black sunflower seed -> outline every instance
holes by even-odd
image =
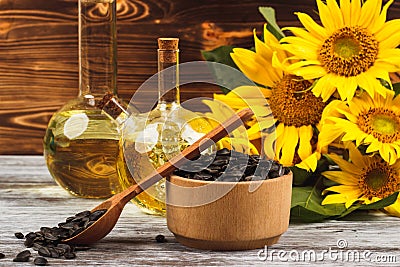
[[[64,254],[64,258],[67,259],[74,259],[76,256],[76,254],[72,252]]]
[[[48,262],[47,259],[46,259],[42,257],[36,257],[34,260],[34,264],[38,266],[43,266],[47,265]]]
[[[13,262],[28,262],[30,257],[17,257],[13,259]]]
[[[40,256],[49,257],[51,256],[51,253],[47,247],[41,247],[40,249],[39,247],[38,253]]]
[[[24,236],[21,232],[17,232],[14,234],[16,238],[21,239],[25,238],[24,237]]]
[[[155,237],[157,243],[162,243],[166,242],[166,239],[164,235],[160,234]]]

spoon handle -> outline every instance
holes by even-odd
[[[254,114],[249,107],[240,111],[218,126],[191,145],[175,156],[163,165],[158,168],[137,184],[131,186],[121,193],[127,192],[122,197],[126,203],[127,202],[166,176],[170,174],[176,169],[182,166],[187,160],[195,157],[212,145],[240,126],[245,122],[251,118]]]

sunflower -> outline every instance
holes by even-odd
[[[289,55],[284,50],[276,37],[271,34],[265,26],[264,29],[264,42],[259,39],[254,31],[255,51],[239,48],[234,48],[231,57],[240,70],[250,79],[259,84],[265,86],[265,88],[253,87],[246,87],[247,93],[242,89],[235,89],[226,95],[215,94],[214,98],[236,109],[244,108],[249,103],[248,99],[254,98],[254,92],[261,90],[264,98],[268,99],[269,107],[272,112],[276,126],[276,130],[275,159],[286,166],[293,166],[295,163],[299,167],[309,170],[315,170],[321,153],[316,152],[317,136],[315,129],[320,121],[322,112],[326,104],[319,97],[315,97],[309,89],[312,83],[297,76],[289,73],[285,70],[285,66],[280,62],[287,62]],[[264,130],[264,126],[257,123],[252,127],[250,132],[255,134],[255,137],[260,137],[260,131]],[[240,101],[237,96],[242,97],[247,101]],[[258,119],[262,123],[263,119]]]
[[[390,165],[380,157],[376,155],[372,157],[367,155],[363,156],[353,143],[349,143],[348,145],[351,162],[346,161],[339,156],[331,153],[329,157],[340,167],[341,171],[326,171],[321,174],[327,178],[339,184],[326,189],[323,193],[332,192],[337,193],[327,195],[322,202],[322,205],[329,204],[344,203],[346,208],[349,208],[353,203],[358,202],[361,204],[370,204],[385,198],[400,190],[400,160],[394,164]],[[393,204],[385,208],[387,212],[397,216],[400,216],[400,202],[399,199]]]
[[[377,93],[373,99],[367,94],[363,93],[360,97],[355,97],[347,103],[336,101],[332,101],[326,108],[332,112],[323,113],[323,123],[319,137],[321,146],[325,146],[331,143],[337,138],[341,141],[355,141],[357,146],[362,145],[367,145],[366,153],[379,153],[382,158],[390,164],[394,164],[400,157],[400,95],[394,97],[394,92],[388,90],[386,99]]]
[[[340,0],[340,8],[336,0],[327,0],[325,5],[321,0],[316,0],[322,25],[318,25],[309,15],[302,13],[297,13],[298,18],[305,28],[290,27],[286,28],[295,35],[286,37],[281,40],[286,50],[292,53],[299,62],[292,64],[289,68],[293,73],[306,79],[317,79],[311,91],[317,96],[321,96],[325,102],[337,91],[342,100],[351,100],[358,88],[365,90],[372,98],[375,92],[385,97],[387,91],[380,81],[381,79],[385,81],[391,86],[389,72],[395,72],[400,70],[400,49],[396,48],[400,43],[400,18],[386,22],[387,11],[393,0],[388,1],[382,8],[382,0],[366,0],[362,6],[360,0]]]

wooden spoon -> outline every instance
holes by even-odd
[[[90,244],[98,241],[107,235],[114,227],[125,205],[133,198],[166,176],[170,174],[176,169],[182,166],[187,159],[191,159],[199,155],[203,151],[241,125],[253,116],[253,112],[249,109],[244,109],[239,112],[215,128],[210,132],[188,147],[179,154],[175,156],[166,163],[155,170],[143,180],[106,200],[91,211],[107,209],[107,212],[90,226],[78,234],[68,239],[63,240],[63,242],[71,244]]]

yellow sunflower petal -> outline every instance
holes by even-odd
[[[276,148],[275,149],[276,141],[276,135],[274,134],[269,134],[271,135],[264,136],[264,139],[262,144],[263,146],[263,151],[262,151],[266,157],[266,158],[270,159],[274,159],[275,158],[275,154]]]
[[[262,98],[265,98],[265,92],[263,91],[270,91],[270,89],[267,89],[255,86],[240,86],[230,91],[226,96],[229,97],[235,97],[245,99],[250,99],[259,98],[260,103],[264,103],[265,105],[266,100]]]
[[[334,186],[327,188],[327,190],[332,192],[339,193],[346,195],[348,194],[351,195],[357,195],[360,193],[356,194],[355,192],[359,192],[359,190],[358,186],[352,185],[346,185],[342,184],[340,185]]]
[[[400,34],[399,30],[400,26],[400,19],[395,19],[397,20],[392,20],[386,23],[385,24],[381,30],[377,33],[376,34],[376,38],[379,42],[379,50],[382,50],[395,48],[399,45],[400,39]]]
[[[314,152],[308,157],[301,162],[297,164],[296,163],[296,167],[304,169],[308,171],[315,171],[317,167],[318,160],[321,158],[321,154],[318,152]]]
[[[295,13],[298,17],[303,26],[312,34],[322,40],[326,39],[328,36],[327,30],[323,27],[319,25],[307,14],[299,12],[298,12],[296,13]]]
[[[316,54],[319,49],[319,45],[308,40],[304,39],[300,37],[292,36],[288,36],[281,39],[281,43],[292,43],[296,44],[298,51],[297,49],[298,52],[303,51],[309,50],[314,52]]]
[[[400,217],[400,202],[399,197],[396,202],[393,204],[389,206],[384,208],[386,212],[387,212],[391,215],[395,216]]]
[[[368,147],[366,151],[366,153],[373,153],[371,152],[379,151],[381,147],[381,143],[376,139],[374,137],[374,140]]]
[[[380,69],[385,70],[388,72],[398,72],[400,69],[400,64],[393,62],[388,62],[384,59],[377,59],[374,64],[374,67],[376,67]]]
[[[313,43],[317,46],[321,43],[321,40],[313,35],[308,31],[305,30],[301,28],[295,27],[286,27],[281,30],[289,30],[295,35],[298,37],[300,37],[309,41]]]
[[[321,66],[318,66],[313,65],[309,66],[305,66],[305,67],[294,70],[293,69],[293,73],[304,78],[305,79],[309,80],[311,79],[315,79],[325,75],[326,74],[326,70]]]
[[[351,207],[358,199],[354,198],[350,199],[345,203],[345,208],[347,209]]]
[[[272,87],[275,81],[277,81],[272,78],[277,75],[271,75],[272,72],[268,70],[273,70],[272,65],[268,62],[260,57],[259,57],[253,52],[247,49],[235,48],[231,54],[232,59],[238,67],[248,78],[257,83],[270,87]]]
[[[283,123],[279,123],[277,126],[275,131],[276,135],[276,140],[275,144],[276,148],[276,156],[278,160],[280,160],[280,156],[283,144],[284,144],[284,139],[285,127]]]
[[[327,5],[326,5],[320,0],[316,0],[318,8],[319,14],[319,16],[321,20],[321,22],[326,29],[328,33],[333,33],[336,29],[335,20],[339,19],[337,18],[332,16],[330,11]]]
[[[370,28],[371,33],[374,34],[379,31],[381,30],[385,23],[387,15],[387,11],[389,7],[393,2],[395,0],[389,0],[384,6],[379,16],[375,21],[375,22]]]
[[[273,50],[263,42],[257,38],[256,31],[254,28],[253,35],[254,35],[255,49],[256,53],[268,61],[271,61],[273,53]]]
[[[334,154],[329,154],[329,156],[340,168],[344,173],[346,173],[350,174],[354,176],[360,175],[362,172],[354,166],[355,165],[343,159],[339,156]]]
[[[315,96],[319,97],[321,96],[324,102],[326,102],[334,92],[336,90],[335,86],[331,83],[331,79],[332,75],[330,74],[328,74],[321,77],[321,78],[314,82],[314,87],[313,85],[312,91]]]
[[[313,135],[313,129],[311,125],[300,126],[298,133],[299,131],[299,146],[297,152],[301,160],[303,160],[310,156],[312,153],[311,139]]]
[[[285,165],[286,166],[291,166],[292,164],[296,146],[297,146],[299,137],[298,134],[298,130],[296,127],[292,126],[285,126],[284,137],[284,144],[282,145],[282,149],[281,153],[282,153],[280,160],[281,164]]]
[[[379,14],[380,9],[381,11],[381,6],[382,0],[367,0],[369,1],[365,1],[363,5],[361,10],[361,14],[358,22],[360,26],[361,25],[365,25],[363,26],[368,29],[372,22],[374,22],[375,16],[377,17]]]
[[[338,138],[343,134],[343,132],[342,128],[335,126],[337,125],[331,124],[326,124],[322,126],[321,131],[318,137],[319,140],[318,145],[320,150],[322,146],[323,147],[327,146],[330,144]]]
[[[291,72],[297,69],[307,66],[312,66],[319,65],[320,62],[317,60],[303,60],[305,61],[300,61],[292,64],[286,68],[288,72]]]
[[[344,77],[335,75],[334,77],[332,74],[333,80],[332,78],[332,83],[336,85],[340,97],[343,101],[347,99],[347,100],[351,100],[353,97],[356,91],[357,87],[357,83],[355,77]]]
[[[344,21],[342,12],[338,5],[336,0],[327,0],[327,7],[331,14],[331,16],[333,19],[334,29],[341,28],[344,26]]]
[[[325,171],[327,172],[323,172],[322,175],[331,180],[340,184],[346,185],[357,186],[358,184],[358,179],[353,175],[344,171]]]
[[[351,172],[356,174],[358,173],[359,175],[362,171],[361,170],[365,165],[366,164],[364,160],[364,158],[361,153],[355,146],[352,142],[348,142],[347,146],[349,149],[349,155],[352,162],[357,168],[352,168]]]
[[[337,204],[344,203],[348,200],[347,199],[344,195],[340,194],[330,194],[325,197],[321,204],[323,205],[332,204]]]
[[[360,0],[352,0],[350,5],[351,7],[351,19],[350,26],[355,26],[360,24],[358,23],[361,12],[361,5]]]
[[[367,76],[365,72],[357,76],[356,75],[357,82],[361,88],[365,90],[371,97],[375,97],[374,96],[375,91],[381,94],[383,94],[386,89],[384,88],[383,87],[377,79],[368,75]]]
[[[351,21],[351,13],[350,0],[340,0],[340,8],[342,13],[344,24],[349,25],[350,25]]]
[[[400,61],[400,49],[386,49],[384,50],[380,50],[378,56],[378,57],[383,59],[387,61],[387,62]]]
[[[274,120],[272,119],[268,120],[262,120],[255,124],[247,130],[247,134],[248,134],[250,140],[254,140],[261,137],[261,133],[262,129],[266,129],[273,128],[274,126]]]

